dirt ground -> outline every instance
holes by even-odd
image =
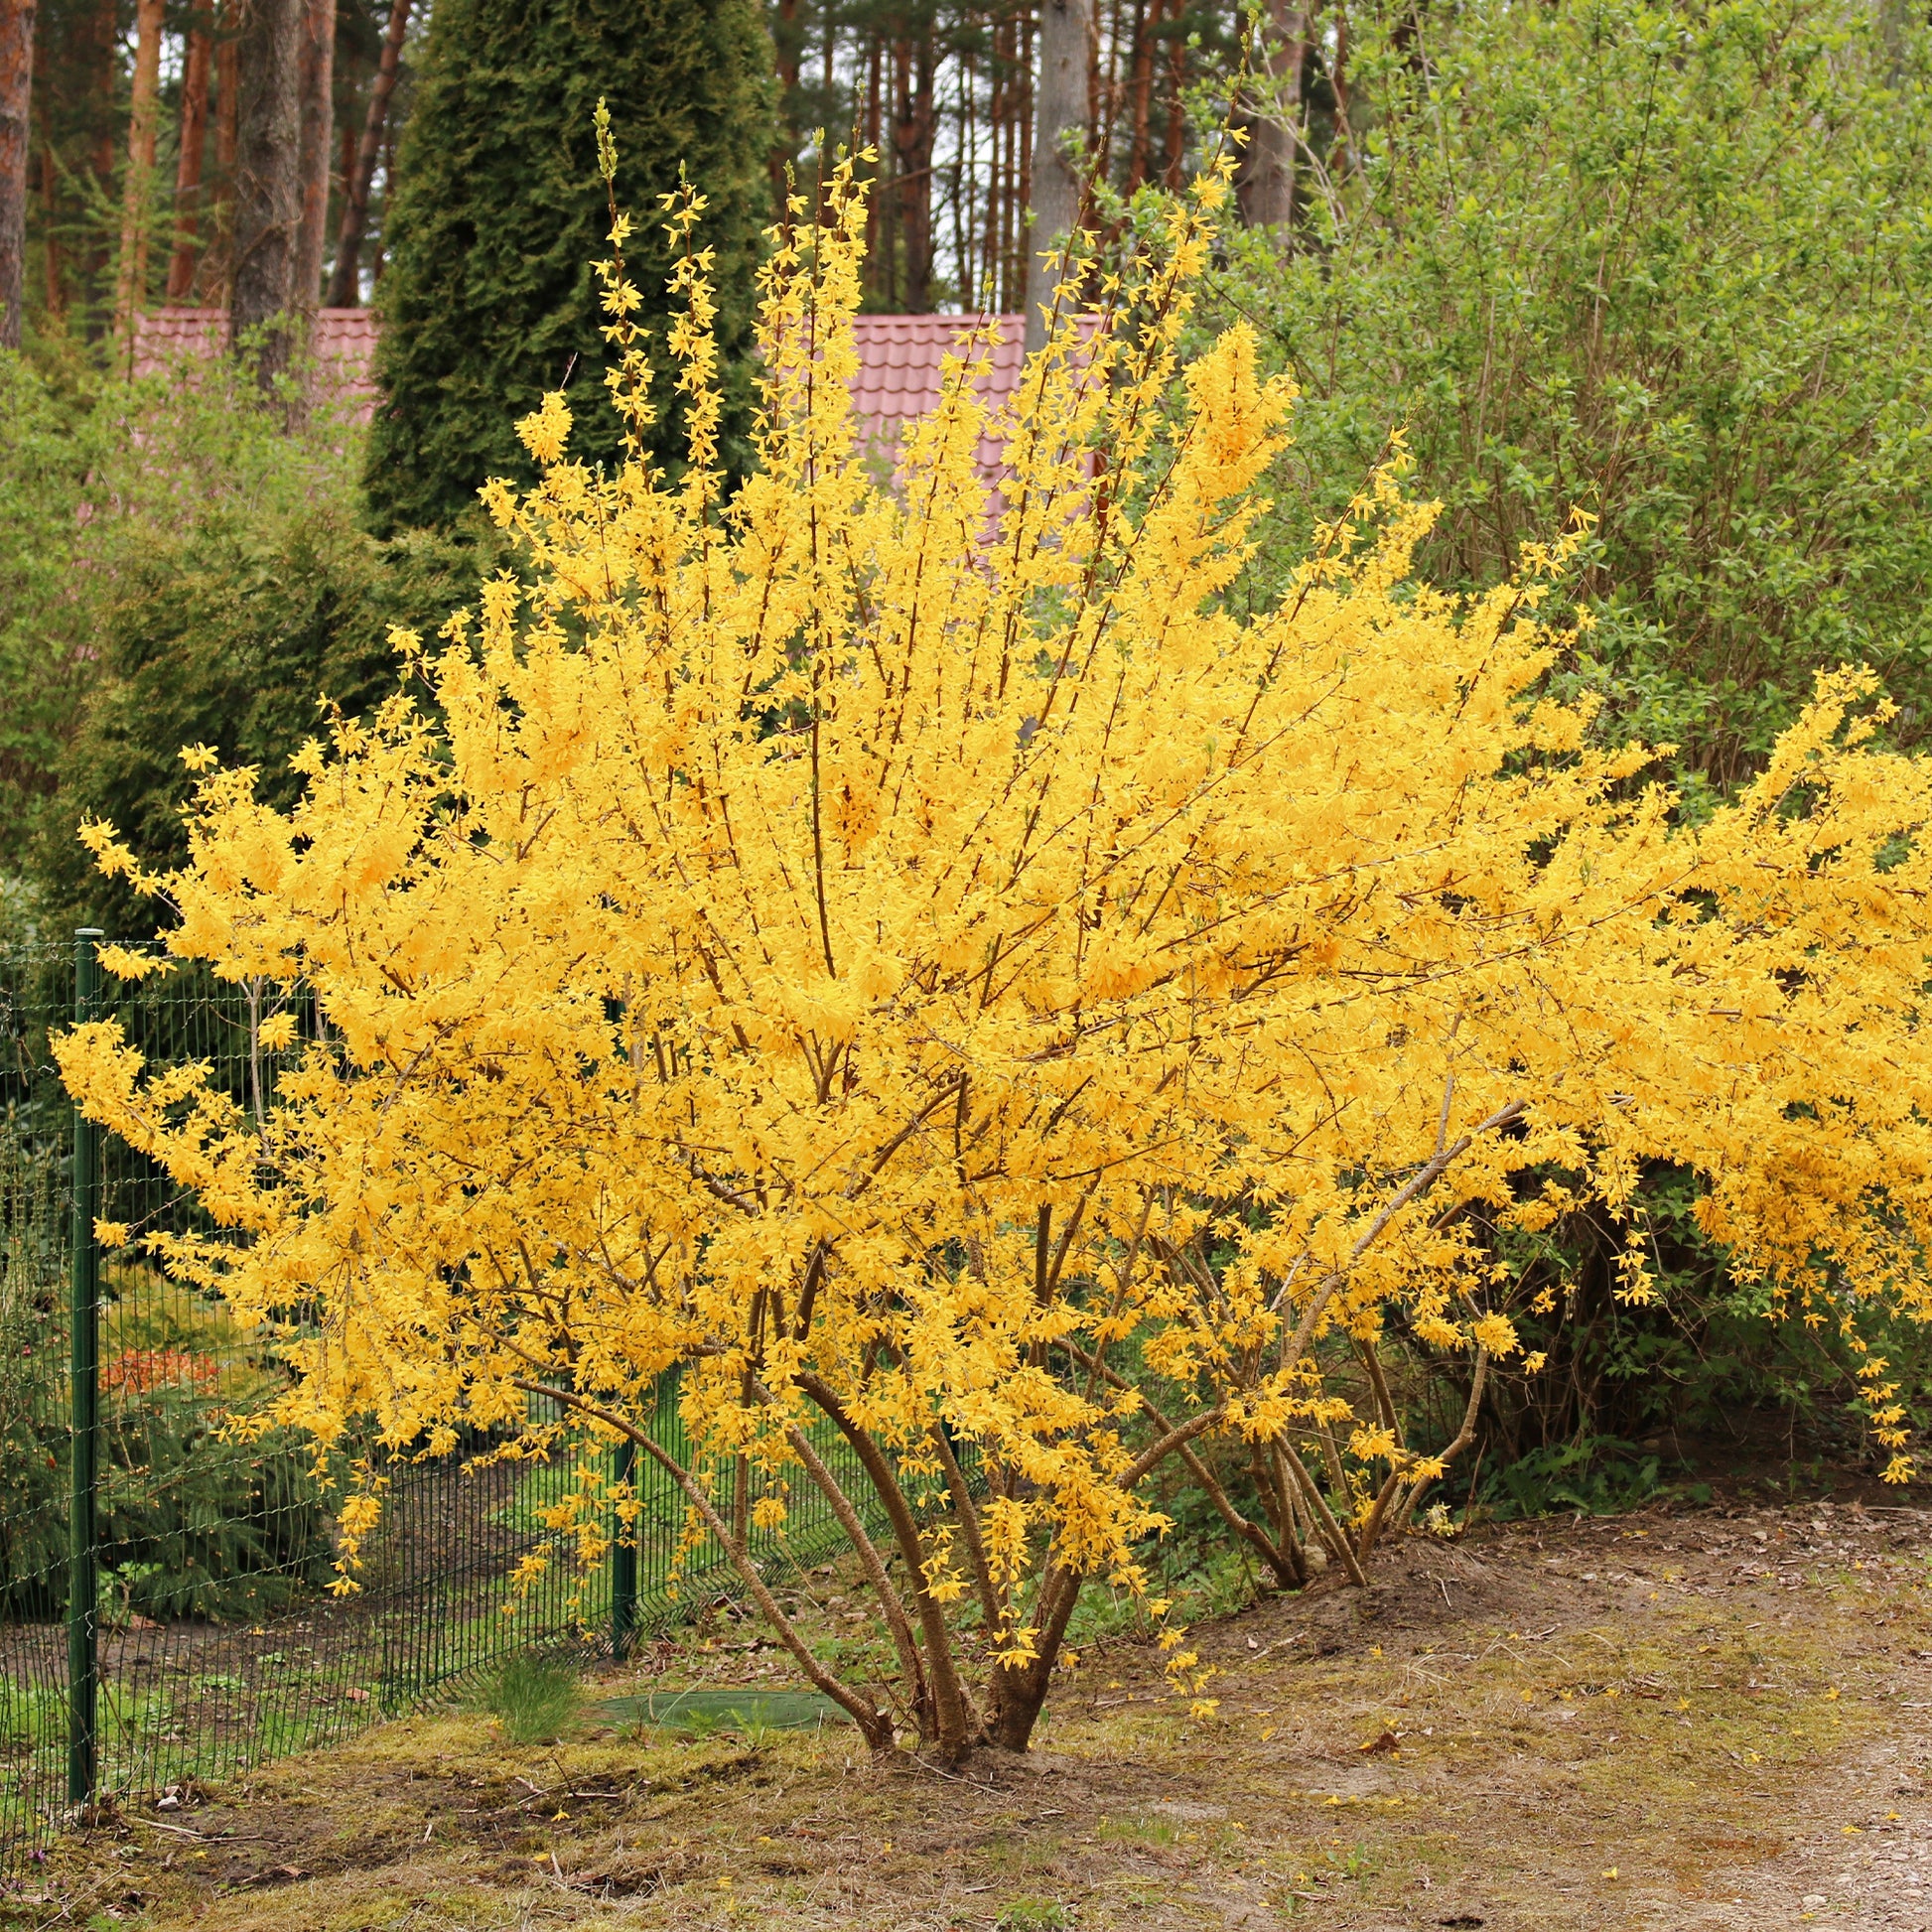
[[[1218,1669],[1219,1711],[1203,1722],[1169,1694],[1151,1644],[1091,1651],[1056,1700],[1034,1757],[953,1775],[864,1762],[850,1730],[678,1740],[595,1729],[562,1745],[512,1751],[481,1715],[426,1716],[253,1774],[246,1783],[72,1834],[0,1898],[0,1928],[202,1926],[207,1932],[468,1932],[602,1925],[661,1928],[1180,1928],[1383,1932],[1440,1927],[1548,1932],[1818,1926],[1932,1929],[1932,1510],[1839,1502],[1488,1527],[1455,1544],[1413,1539],[1389,1558],[1366,1594],[1329,1585],[1196,1628],[1190,1639]],[[748,1629],[716,1650],[720,1672],[772,1681]],[[601,1697],[647,1687],[635,1674],[599,1688]]]

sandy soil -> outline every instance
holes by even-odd
[[[1121,1643],[1084,1658],[1027,1761],[976,1760],[963,1776],[863,1762],[848,1731],[678,1740],[590,1730],[564,1744],[516,1752],[478,1715],[428,1716],[254,1774],[248,1783],[72,1834],[0,1900],[0,1928],[130,1925],[228,1932],[475,1932],[558,1926],[879,1928],[1295,1928],[1311,1932],[1622,1932],[1817,1925],[1932,1931],[1932,1512],[1838,1503],[1489,1528],[1452,1545],[1412,1538],[1363,1593],[1328,1585],[1196,1629],[1192,1641],[1218,1669],[1219,1711],[1203,1722],[1169,1695],[1152,1646]],[[718,1675],[771,1680],[748,1630],[707,1652]]]

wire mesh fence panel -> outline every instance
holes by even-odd
[[[553,1543],[544,1518],[574,1480],[571,1447],[546,1459],[505,1460],[483,1440],[432,1461],[360,1447],[386,1482],[382,1524],[363,1549],[353,1593],[339,1593],[331,1473],[308,1440],[279,1429],[238,1433],[230,1419],[259,1411],[287,1383],[276,1337],[243,1323],[218,1294],[169,1277],[145,1246],[156,1234],[216,1233],[198,1201],[131,1146],[76,1123],[49,1046],[87,996],[90,951],[67,945],[0,949],[0,1870],[47,1838],[80,1800],[133,1799],[342,1737],[526,1648],[566,1643],[619,1652],[738,1589],[718,1539],[696,1528],[686,1495],[651,1457],[620,1460],[632,1502],[608,1562],[585,1570]],[[278,1066],[317,1037],[317,1019],[304,988],[224,981],[180,965],[141,981],[108,979],[87,1011],[116,1021],[151,1068],[199,1062],[237,1106],[260,1122],[272,1106]],[[711,1503],[774,1581],[825,1560],[846,1542],[829,1502],[796,1471],[780,1490],[743,1462],[708,1472]],[[854,1450],[826,1425],[816,1447],[854,1503],[876,1528],[884,1517]],[[650,1428],[681,1464],[691,1461],[671,1375],[660,1387]],[[264,1027],[282,1013],[296,1020],[294,1044],[278,1055],[264,1044]],[[777,1492],[788,1504],[782,1527],[760,1526],[757,1503]],[[552,1559],[531,1577],[526,1559],[547,1549]]]
[[[0,953],[0,1861],[10,1845],[36,1840],[65,1795],[68,1726],[66,1614],[69,1464],[67,1322],[71,1117],[48,1050],[48,1032],[72,1012],[71,950],[47,947]]]
[[[272,1338],[241,1323],[219,1296],[169,1278],[142,1245],[156,1233],[214,1232],[197,1201],[131,1146],[102,1136],[95,1211],[111,1245],[98,1255],[92,1446],[92,1617],[86,1645],[95,1685],[84,1796],[125,1799],[334,1738],[516,1648],[566,1637],[598,1610],[596,1587],[555,1566],[505,1611],[512,1572],[541,1539],[542,1467],[526,1463],[470,1470],[462,1456],[390,1468],[386,1512],[353,1595],[336,1596],[332,1501],[311,1445],[280,1430],[240,1436],[228,1419],[260,1409],[286,1381]],[[73,1298],[75,1128],[48,1043],[75,1016],[75,949],[51,947],[0,953],[0,1864],[44,1839],[73,1804],[78,1675],[69,1625],[74,1607],[72,1447],[81,1394],[68,1346]],[[109,984],[98,1005],[153,1066],[204,1062],[214,1085],[259,1120],[272,1102],[277,1056],[263,1049],[262,1026],[280,1010],[296,1013],[299,1040],[314,1031],[302,990],[223,982],[180,968],[138,983]]]

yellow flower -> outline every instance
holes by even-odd
[[[518,436],[538,464],[548,467],[560,461],[572,424],[572,416],[561,392],[547,392],[537,410],[519,420],[516,427]]]

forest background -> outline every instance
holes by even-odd
[[[846,0],[580,9],[468,0],[261,0],[201,10],[160,0],[0,3],[0,166],[21,189],[0,214],[0,290],[13,290],[0,364],[0,943],[91,921],[133,935],[154,915],[92,875],[71,830],[89,812],[109,816],[150,864],[182,856],[183,743],[260,765],[273,798],[324,695],[353,713],[393,679],[389,624],[435,624],[508,557],[473,502],[483,476],[519,462],[508,424],[550,381],[601,353],[589,267],[602,204],[589,155],[589,104],[609,90],[640,215],[685,161],[714,203],[723,337],[742,373],[757,237],[785,186],[842,139],[873,153],[865,305],[880,312],[1018,310],[1025,303],[1045,167],[1075,175],[1103,255],[1155,221],[1230,123],[1243,138],[1238,227],[1212,263],[1202,329],[1245,317],[1303,393],[1255,556],[1229,596],[1260,602],[1401,438],[1417,489],[1446,505],[1422,567],[1446,588],[1489,587],[1580,507],[1595,519],[1565,588],[1591,621],[1555,676],[1603,698],[1602,731],[1672,742],[1693,808],[1746,781],[1825,664],[1870,661],[1898,700],[1897,742],[1924,736],[1932,680],[1932,157],[1924,23],[1902,9],[1769,0],[1648,8],[1628,0],[1249,9],[1194,0],[1065,0],[1085,53],[1057,142],[1041,143],[1042,8]],[[1660,1168],[1645,1182],[1661,1295],[1642,1309],[1612,1293],[1625,1232],[1577,1214],[1520,1264],[1554,1290],[1543,1376],[1491,1381],[1469,1503],[1606,1507],[1691,1472],[1685,1444],[1734,1425],[1788,1481],[1809,1456],[1864,1456],[1866,1422],[1830,1333],[1768,1323],[1691,1221],[1688,1177]],[[383,408],[366,434],[310,391],[304,322],[317,308],[373,305],[384,318]],[[237,356],[194,375],[134,373],[133,316],[171,302],[225,312]],[[1932,1420],[1932,1354],[1907,1331],[1888,1343],[1915,1426]],[[1468,1392],[1440,1367],[1398,1395],[1449,1434]]]

